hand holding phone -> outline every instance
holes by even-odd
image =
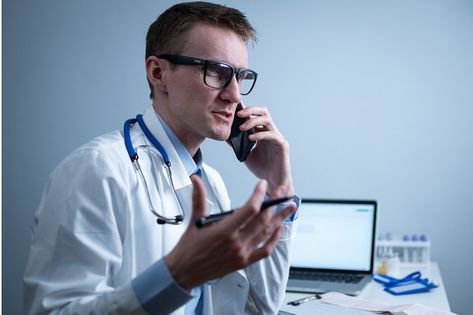
[[[248,136],[254,132],[251,130],[245,131],[241,131],[239,128],[241,124],[243,124],[246,120],[243,118],[238,117],[237,113],[244,108],[239,102],[236,108],[235,114],[234,115],[234,119],[231,128],[231,132],[230,137],[228,140],[233,149],[237,159],[241,162],[245,161],[248,155],[253,148],[256,144],[256,142],[249,139]]]

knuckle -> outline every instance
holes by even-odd
[[[255,204],[253,203],[248,206],[248,210],[252,215],[256,215],[260,212],[260,208]]]
[[[222,239],[231,249],[231,247],[235,247],[239,246],[238,237],[237,239],[236,233],[225,233],[222,235]]]
[[[264,215],[261,220],[260,228],[263,232],[267,234],[267,233],[273,229],[273,216],[269,217],[271,216]]]
[[[279,139],[280,147],[285,154],[288,154],[290,151],[290,146],[288,141],[281,135],[280,136],[280,141]]]
[[[246,267],[248,264],[248,257],[244,248],[240,247],[233,253],[235,253],[235,257],[234,261],[235,263],[239,269]]]
[[[273,224],[272,219],[265,227],[263,231],[264,231],[265,238],[266,237],[268,238],[274,233],[275,227]]]
[[[283,147],[289,151],[290,145],[288,141],[284,138],[282,138]]]
[[[227,249],[232,259],[233,264],[239,269],[246,267],[249,265],[249,258],[250,260],[247,244],[244,240],[237,237],[232,236],[232,241],[231,243],[227,245]]]
[[[261,253],[263,257],[267,257],[271,255],[272,251],[272,247],[270,246],[266,246],[261,249]]]

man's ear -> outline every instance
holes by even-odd
[[[155,56],[151,56],[146,59],[146,68],[147,78],[149,82],[152,87],[167,93],[167,85],[165,71],[163,68],[165,61]]]

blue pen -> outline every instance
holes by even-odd
[[[197,218],[195,222],[196,226],[199,228],[206,226],[210,224],[218,221],[231,214],[236,210],[234,209],[228,211],[216,214],[214,214],[204,217]],[[261,206],[261,211],[272,206],[283,202],[288,201],[294,198],[294,196],[288,196],[284,197],[272,199],[271,199],[264,201]]]

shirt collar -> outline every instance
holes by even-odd
[[[181,161],[185,168],[188,175],[190,176],[195,173],[196,173],[198,169],[202,169],[202,155],[200,147],[193,158],[188,151],[182,143],[160,115],[156,110],[155,112],[165,131],[176,151]]]

